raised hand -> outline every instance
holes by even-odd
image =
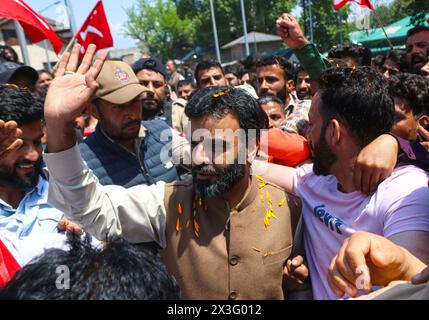
[[[3,120],[0,120],[0,159],[4,158],[11,152],[17,149],[22,146],[23,142],[19,137],[23,132],[18,128],[17,122],[13,121],[4,122]]]
[[[283,13],[276,21],[276,28],[279,35],[282,39],[286,45],[292,49],[297,49],[309,43],[309,42],[305,37],[303,32],[298,22],[294,17],[287,13]]]
[[[49,88],[45,101],[44,113],[48,135],[48,152],[56,152],[63,151],[72,147],[76,142],[74,127],[74,119],[79,116],[95,94],[98,88],[96,79],[101,70],[107,55],[107,51],[100,51],[94,62],[92,62],[96,49],[95,45],[91,44],[88,48],[84,57],[80,65],[78,65],[79,57],[80,45],[76,44],[71,53],[65,53],[62,57],[54,79]]]
[[[105,51],[101,51],[94,62],[92,62],[96,49],[95,44],[89,46],[80,66],[78,65],[80,45],[76,44],[73,48],[71,54],[65,53],[62,57],[54,79],[48,91],[45,102],[45,117],[47,122],[51,119],[62,122],[71,122],[80,114],[94,95],[98,87],[96,78],[100,72],[107,54]]]

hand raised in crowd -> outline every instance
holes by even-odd
[[[78,65],[79,55],[81,46],[77,43],[73,48],[71,54],[65,53],[62,57],[55,77],[48,91],[45,103],[45,117],[49,119],[53,118],[64,121],[74,121],[75,118],[80,115],[87,104],[93,96],[98,88],[96,78],[100,72],[107,54],[105,51],[101,50],[93,64],[92,62],[96,49],[95,45],[90,45],[79,67]]]
[[[336,294],[341,298],[345,293],[353,297],[357,295],[358,288],[368,293],[373,285],[384,286],[395,280],[402,280],[409,281],[426,267],[426,265],[404,248],[381,236],[366,232],[358,231],[349,238],[345,240],[337,255],[333,258],[329,267],[328,276],[328,281],[330,286]],[[429,273],[421,275],[421,279],[428,279]]]
[[[398,152],[398,142],[393,136],[385,134],[380,136],[360,151],[355,163],[354,172],[354,184],[356,189],[366,195],[372,194],[376,191],[379,184],[391,175],[396,164]]]
[[[17,122],[13,121],[4,122],[3,120],[0,120],[0,159],[4,158],[11,152],[19,148],[24,142],[19,138],[22,132],[18,127]]]
[[[49,136],[48,141],[48,150],[51,152],[56,152],[68,149],[75,144],[74,127],[74,119],[80,115],[98,89],[98,85],[96,79],[101,70],[107,55],[106,51],[100,51],[93,63],[92,61],[96,50],[96,46],[92,44],[88,47],[85,55],[80,65],[78,65],[79,58],[79,54],[81,46],[77,43],[73,48],[71,53],[66,53],[62,56],[55,78],[51,84],[46,97],[44,111],[47,131]]]
[[[309,275],[309,271],[303,257],[301,256],[297,256],[292,259],[288,259],[284,267],[283,272],[283,281],[284,287],[288,290],[292,291],[296,289],[304,283],[307,279]]]
[[[287,13],[283,13],[276,21],[276,28],[279,35],[282,39],[286,45],[287,45],[292,49],[297,49],[309,43],[304,34],[298,22],[294,17]]]

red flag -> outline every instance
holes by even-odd
[[[359,4],[360,6],[367,7],[372,10],[374,10],[374,8],[370,0],[334,0],[334,9],[337,10],[338,10],[343,7],[346,3],[351,2],[355,2]]]
[[[82,45],[81,51],[81,55],[84,54],[88,46],[92,43],[96,45],[97,49],[101,49],[113,46],[113,41],[109,26],[105,12],[103,4],[101,0],[99,0],[75,36],[79,44]]]
[[[36,12],[22,0],[2,0],[0,8],[0,17],[18,20],[23,28],[26,34],[34,44],[47,38],[50,41],[54,50],[57,54],[61,51],[63,44],[61,40],[47,22]]]
[[[15,273],[21,269],[21,267],[17,261],[15,259],[8,249],[3,243],[0,239],[0,288],[4,286],[15,274]]]

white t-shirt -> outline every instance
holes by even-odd
[[[344,240],[356,231],[361,230],[388,237],[407,231],[429,231],[429,191],[428,184],[429,174],[415,166],[405,166],[397,168],[390,177],[380,184],[376,192],[371,196],[365,196],[359,192],[343,193],[338,190],[338,182],[334,176],[316,176],[312,169],[314,165],[308,164],[297,169],[294,177],[293,192],[302,199],[302,212],[305,224],[304,238],[306,253],[312,281],[314,299],[334,299],[338,298],[329,286],[327,279],[327,271],[332,258],[337,254]]]
[[[54,249],[70,250],[70,246],[65,232],[57,233],[49,233],[38,235],[31,237],[20,238],[9,235],[3,234],[0,231],[0,239],[22,268],[23,267],[35,258],[43,254],[48,249]],[[101,245],[100,241],[91,236],[91,244],[93,247],[97,247]]]

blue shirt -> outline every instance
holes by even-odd
[[[48,197],[48,181],[39,175],[39,181],[35,188],[26,193],[24,197],[19,204],[18,208],[15,209],[9,204],[0,198],[0,233],[11,236],[22,238],[41,234],[57,232],[57,224],[63,215],[64,214],[47,203]]]

